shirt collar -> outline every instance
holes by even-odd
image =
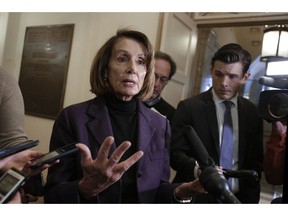
[[[217,104],[219,104],[223,102],[224,100],[218,97],[213,88],[212,89],[212,93],[214,102]],[[237,99],[239,94],[238,93],[231,99],[229,100],[232,101],[236,108],[237,106]]]
[[[161,100],[161,95],[158,96],[158,97],[150,101],[146,101],[144,102],[150,109],[152,107]]]

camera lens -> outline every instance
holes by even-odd
[[[269,114],[275,118],[279,118],[277,119],[284,118],[288,113],[288,95],[284,93],[279,93],[272,96],[269,102],[268,108]]]

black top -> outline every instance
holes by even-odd
[[[118,147],[122,142],[126,141],[130,141],[132,145],[124,154],[121,159],[121,161],[125,160],[135,153],[137,148],[136,146],[137,140],[137,102],[135,98],[130,101],[125,101],[121,100],[110,94],[106,94],[104,97],[109,111],[110,119],[113,131],[116,146]],[[120,180],[122,187],[122,199],[121,203],[138,203],[137,191],[136,186],[136,168],[134,164],[133,166],[124,173]]]

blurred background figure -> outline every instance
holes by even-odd
[[[25,110],[24,105],[23,97],[21,91],[17,82],[15,78],[0,66],[0,150],[12,146],[22,143],[28,140],[27,136],[24,129]],[[38,179],[42,180],[41,172],[50,166],[46,164],[40,168],[32,171],[29,167],[32,159],[40,157],[43,153],[29,149],[9,156],[4,158],[0,159],[0,175],[1,175],[8,170],[13,167],[21,171],[30,176],[29,182],[33,184],[36,189],[37,186],[42,187],[41,180],[39,183]],[[12,199],[11,199],[10,203],[33,202],[37,200],[37,196],[30,195],[28,191],[21,190],[21,195],[18,191]],[[40,185],[34,185],[36,178]]]
[[[155,70],[154,68],[155,76],[155,81],[153,93],[152,97],[148,100],[144,102],[147,107],[153,109],[151,110],[155,110],[167,118],[170,122],[171,124],[176,109],[170,104],[161,97],[161,94],[165,87],[169,82],[175,73],[176,71],[176,64],[170,55],[160,51],[156,51],[154,56],[155,62]]]
[[[15,78],[1,67],[0,68],[0,149],[9,146],[15,145],[23,142],[27,140],[27,136],[24,131],[24,122],[25,114],[24,103],[21,91],[17,82]]]
[[[266,144],[266,146],[264,156],[263,167],[265,176],[267,183],[268,183],[276,187],[282,185],[283,185],[284,179],[285,158],[286,138],[287,130],[287,126],[286,122],[277,121],[273,121],[275,122],[272,122],[272,129],[270,137]],[[275,192],[274,196],[275,200],[272,200],[272,203],[282,203],[282,199],[281,194],[279,197]]]

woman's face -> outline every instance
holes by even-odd
[[[123,38],[118,40],[114,47],[112,51],[112,55],[108,65],[108,82],[112,90],[116,97],[123,100],[128,101],[132,99],[135,95],[139,93],[143,85],[144,80],[146,73],[146,59],[142,45],[138,42],[132,39],[127,38]]]

